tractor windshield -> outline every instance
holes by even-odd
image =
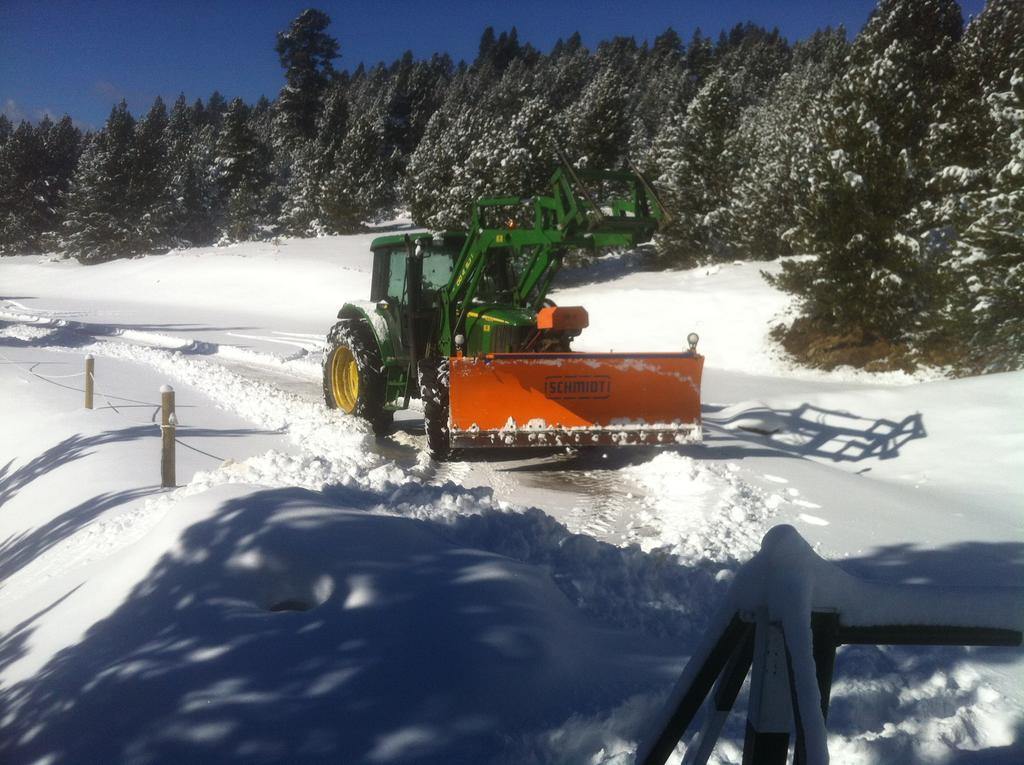
[[[516,284],[515,274],[512,266],[513,252],[511,248],[497,248],[487,253],[487,258],[478,287],[476,298],[480,301],[487,303],[511,303],[513,295],[513,291]]]
[[[436,291],[447,286],[451,278],[454,266],[453,255],[449,252],[441,251],[427,252],[423,258],[423,285],[426,290]]]

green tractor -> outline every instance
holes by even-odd
[[[512,197],[477,201],[468,230],[383,236],[372,241],[373,262],[370,301],[345,303],[327,337],[323,366],[323,388],[327,405],[367,419],[378,433],[387,432],[394,412],[408,407],[411,399],[421,398],[430,452],[443,459],[455,448],[489,446],[552,446],[601,444],[672,443],[700,438],[700,381],[703,359],[696,351],[696,335],[690,334],[688,348],[680,353],[602,354],[571,352],[571,342],[589,323],[582,307],[555,307],[547,295],[567,251],[633,247],[651,238],[666,213],[651,185],[636,171],[577,171],[566,162],[550,179],[550,194],[525,200]]]

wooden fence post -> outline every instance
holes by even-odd
[[[90,354],[85,356],[85,386],[84,395],[85,393],[84,405],[86,409],[93,409],[94,387],[94,357]]]
[[[172,488],[176,486],[175,467],[175,433],[177,421],[174,409],[174,392],[170,385],[165,385],[160,388],[161,396],[161,431],[162,437],[161,460],[161,487]]]

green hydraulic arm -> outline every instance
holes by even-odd
[[[489,258],[510,251],[516,254],[529,253],[529,258],[513,290],[512,301],[515,306],[535,310],[541,305],[566,251],[574,249],[598,250],[617,247],[628,248],[649,240],[660,225],[668,219],[665,209],[653,188],[635,168],[625,171],[576,170],[563,157],[562,166],[555,171],[549,183],[550,194],[526,199],[515,197],[485,198],[476,203],[464,245],[456,261],[451,282],[441,294],[441,325],[438,337],[439,352],[444,355],[452,355],[454,336],[464,329],[467,314],[472,306]],[[525,205],[533,205],[532,226],[520,227],[511,222],[502,228],[487,224],[502,210],[522,211]]]

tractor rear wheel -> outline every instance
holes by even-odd
[[[361,417],[369,421],[378,435],[386,433],[390,425],[392,413],[384,410],[386,390],[386,380],[378,346],[368,325],[363,321],[352,319],[338,321],[328,334],[323,360],[323,389],[325,402],[328,407]]]
[[[431,456],[440,461],[449,459],[452,454],[449,426],[449,367],[447,358],[439,359],[427,359],[419,363],[418,370],[420,392],[424,413],[424,428],[427,436],[428,448]]]

